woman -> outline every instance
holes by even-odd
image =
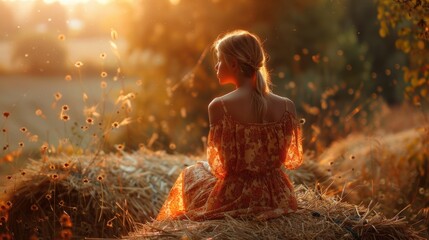
[[[177,219],[206,220],[205,219],[223,218],[226,214],[235,217],[248,217],[260,219],[274,218],[297,209],[297,204],[292,184],[281,168],[283,166],[292,170],[302,164],[302,157],[301,134],[294,104],[291,100],[279,96],[272,93],[269,87],[270,81],[266,67],[266,56],[259,38],[255,35],[243,30],[239,30],[228,33],[217,39],[213,45],[218,59],[216,66],[217,76],[221,85],[232,84],[237,88],[228,94],[214,99],[208,106],[210,126],[207,151],[208,157],[208,162],[200,162],[183,170],[173,187],[156,220]]]

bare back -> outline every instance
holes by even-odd
[[[209,106],[209,116],[211,124],[218,122],[222,118],[225,113],[222,104],[223,102],[228,113],[234,120],[245,123],[258,123],[257,116],[252,104],[252,97],[250,93],[245,91],[234,91],[221,97],[214,99]],[[262,118],[264,123],[278,122],[287,110],[296,116],[295,104],[290,100],[272,93],[269,93],[266,97],[267,105],[266,112]]]

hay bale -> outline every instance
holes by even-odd
[[[183,166],[195,162],[191,158],[184,156],[171,156],[161,152],[149,152],[145,151],[132,154],[111,154],[94,157],[88,156],[67,156],[53,157],[40,161],[31,160],[29,164],[18,173],[7,177],[5,189],[0,198],[2,205],[0,232],[9,232],[16,239],[28,239],[33,236],[49,239],[72,235],[77,238],[90,237],[118,237],[134,229],[135,220],[144,221],[156,216],[171,187]]]
[[[429,170],[428,127],[424,128],[416,128],[391,134],[368,136],[360,134],[352,135],[341,141],[335,143],[320,156],[320,168],[332,174],[332,178],[338,187],[336,191],[347,197],[347,201],[357,204],[363,202],[368,203],[372,201],[380,203],[380,210],[387,216],[393,216],[405,208],[402,214],[412,222],[420,225],[419,229],[429,228],[429,217],[424,215],[429,205]],[[428,231],[425,236],[429,237]]]
[[[345,203],[334,197],[326,195],[316,190],[309,189],[301,185],[296,188],[299,210],[282,217],[265,221],[259,221],[247,219],[236,219],[229,217],[223,219],[198,222],[188,220],[166,221],[155,221],[140,225],[139,230],[129,233],[124,239],[139,239],[286,239],[367,239],[395,239],[399,240],[422,239],[413,229],[408,226],[406,220],[396,217],[388,219],[374,210],[375,206],[371,205],[367,208]]]

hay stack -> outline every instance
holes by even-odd
[[[374,206],[365,207],[348,204],[315,190],[307,189],[301,185],[296,188],[299,206],[299,210],[286,216],[266,221],[260,221],[241,219],[227,218],[220,220],[212,220],[197,222],[188,220],[182,221],[155,221],[142,225],[138,231],[130,233],[126,238],[135,240],[140,239],[297,239],[301,240],[310,239],[389,239],[403,240],[407,239],[423,239],[412,229],[408,226],[405,220],[398,217],[388,219],[374,210]]]
[[[335,143],[320,156],[320,168],[330,172],[336,184],[341,187],[336,191],[342,192],[345,187],[343,195],[347,195],[347,201],[357,204],[363,202],[367,203],[373,201],[380,203],[380,210],[388,216],[393,216],[403,209],[407,208],[402,214],[411,221],[419,224],[423,227],[429,227],[429,214],[425,217],[423,213],[428,212],[429,202],[429,170],[428,133],[426,128],[416,128],[392,134],[386,134],[370,136],[360,135],[352,135],[344,140]]]
[[[164,153],[142,152],[131,154],[118,154],[102,155],[95,158],[88,156],[64,156],[37,161],[33,160],[17,174],[8,177],[6,181],[5,192],[1,194],[2,209],[8,209],[8,213],[1,211],[0,233],[7,231],[17,239],[28,239],[32,236],[50,239],[72,235],[77,238],[90,237],[118,237],[134,229],[134,219],[145,221],[156,215],[177,176],[184,165],[191,164],[194,160],[184,156],[170,156]]]

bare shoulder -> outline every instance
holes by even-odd
[[[285,110],[289,112],[295,117],[296,117],[296,110],[295,103],[290,99],[286,97],[280,96],[273,93],[271,93],[270,96],[270,98],[274,101],[276,105],[279,104],[283,104],[287,107],[286,108]]]
[[[215,98],[209,103],[208,108],[209,121],[210,125],[213,124],[214,124],[219,122],[223,116],[223,108],[221,100],[218,96],[217,98]]]

